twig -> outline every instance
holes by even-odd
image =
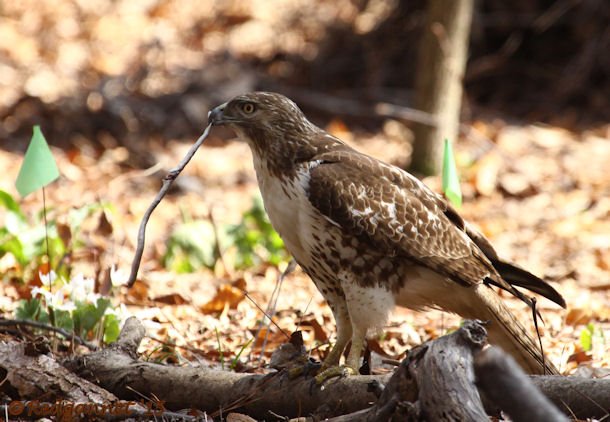
[[[286,268],[279,276],[267,307],[265,314],[268,318],[269,322],[265,323],[265,318],[262,318],[254,338],[258,338],[263,326],[269,327],[271,319],[276,314],[277,302],[280,295],[281,287],[286,276],[293,272],[297,264],[295,260],[291,259]],[[262,360],[268,339],[269,330],[266,330],[260,353],[260,359]]]
[[[0,326],[18,326],[22,325],[54,332],[59,334],[68,339],[95,351],[99,348],[95,345],[90,343],[84,340],[79,336],[64,329],[43,323],[35,321],[23,320],[12,320],[2,319],[0,322]]]
[[[274,322],[271,316],[256,303],[248,293],[247,291],[243,290],[242,291],[242,292],[248,300],[250,300],[261,313],[270,320],[271,323],[276,326],[285,337],[286,337],[289,341],[290,337],[275,321]]]
[[[213,205],[209,211],[209,220],[212,226],[213,231],[215,240],[214,245],[214,251],[222,265],[225,272],[227,274],[232,278],[233,276],[233,271],[228,266],[224,258],[223,253],[220,246],[220,239],[218,227],[215,220],[213,210],[214,210]]]
[[[197,150],[206,139],[211,128],[211,124],[209,124],[202,134],[188,151],[186,155],[177,166],[169,171],[167,175],[163,179],[163,184],[160,190],[144,214],[138,231],[137,246],[134,258],[132,262],[131,270],[127,284],[128,289],[132,287],[136,280],[142,257],[144,248],[146,226],[151,215],[154,210],[164,197],[175,180],[194,155]]]

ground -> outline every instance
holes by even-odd
[[[565,297],[569,307],[565,311],[542,299],[539,303],[545,322],[540,328],[546,352],[565,374],[573,372],[578,363],[593,367],[608,367],[607,344],[610,327],[610,219],[610,179],[604,167],[610,158],[606,128],[577,133],[544,126],[516,126],[478,121],[473,123],[489,140],[462,139],[456,147],[465,198],[461,213],[482,229],[502,255],[550,281]],[[149,354],[159,347],[159,340],[177,345],[174,358],[192,360],[198,355],[216,362],[235,357],[255,334],[262,314],[258,307],[266,309],[280,272],[275,266],[263,265],[238,271],[218,265],[214,270],[200,270],[192,274],[174,274],[160,265],[168,236],[186,213],[193,219],[207,219],[212,212],[215,224],[238,223],[258,192],[247,146],[238,142],[220,143],[211,138],[213,146],[202,147],[181,178],[194,178],[198,193],[181,190],[163,200],[148,226],[146,249],[139,282],[131,292],[116,287],[114,301],[126,304],[126,311],[147,322],[151,338],[142,351]],[[113,264],[123,276],[129,272],[139,220],[159,187],[160,173],[133,170],[124,171],[120,161],[126,160],[126,151],[119,147],[108,150],[97,160],[83,152],[52,149],[62,173],[61,179],[46,189],[47,206],[60,220],[74,207],[101,202],[113,205],[108,215],[113,231],[105,236],[96,233],[97,218],[93,219],[92,229],[82,228],[86,244],[99,246],[104,252],[103,264]],[[314,357],[319,358],[328,352],[335,331],[331,313],[309,279],[298,270],[286,279],[281,291],[274,320],[287,334],[300,327]],[[371,347],[386,357],[400,358],[408,348],[453,329],[460,323],[456,317],[436,311],[421,313],[400,309],[394,313],[384,333],[371,341]],[[352,132],[337,120],[327,128],[365,152],[391,162],[401,163],[408,154],[408,145],[392,137],[397,122],[388,122],[379,133]],[[256,366],[267,360],[274,347],[286,339],[271,325],[269,340],[261,358],[261,339],[249,345],[241,355],[241,367]],[[13,184],[20,165],[21,155],[0,150],[0,166],[6,169],[0,188],[16,196]],[[153,152],[165,170],[176,164],[191,144],[177,141]],[[21,294],[11,284],[3,283],[2,309],[9,318]],[[581,334],[588,323],[605,335],[596,337],[591,352],[582,352]],[[93,278],[97,272],[94,258],[74,258],[75,270]],[[24,198],[22,205],[31,216],[42,209],[41,193]],[[523,321],[531,321],[530,313],[521,303],[506,296],[507,302]],[[438,190],[438,178],[424,180]],[[246,288],[250,299],[245,298],[236,285]]]

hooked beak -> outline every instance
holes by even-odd
[[[223,114],[224,110],[226,107],[227,103],[225,103],[220,105],[209,111],[208,116],[208,124],[216,125],[220,125],[226,122],[223,119],[224,115]]]

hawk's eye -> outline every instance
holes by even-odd
[[[244,103],[241,107],[243,112],[247,114],[252,114],[255,110],[255,105],[251,103]]]

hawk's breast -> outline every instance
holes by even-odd
[[[259,185],[267,213],[274,228],[281,236],[288,250],[298,263],[312,278],[324,295],[325,290],[332,289],[341,295],[337,278],[340,273],[352,274],[353,281],[364,287],[383,287],[396,292],[403,284],[407,263],[395,256],[386,256],[371,246],[366,240],[350,234],[338,224],[321,213],[308,199],[310,172],[321,163],[314,161],[299,165],[292,176],[278,177],[272,174],[260,162],[255,164]]]
[[[317,246],[318,232],[327,231],[329,223],[311,204],[307,197],[307,193],[309,177],[309,165],[301,165],[294,174],[278,177],[270,173],[264,165],[255,163],[259,186],[267,213],[274,228],[281,236],[288,250],[301,265],[308,265],[311,261],[311,249]]]

